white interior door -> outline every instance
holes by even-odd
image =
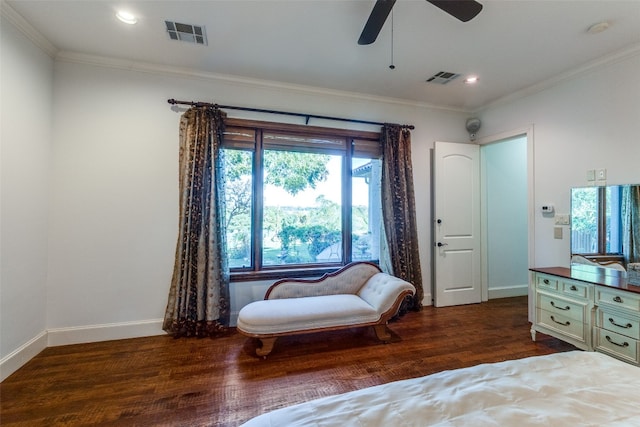
[[[481,248],[479,146],[474,144],[436,142],[434,153],[434,280],[435,295],[434,302],[436,307],[476,303],[481,302],[481,269],[480,246]]]

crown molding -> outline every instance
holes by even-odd
[[[473,114],[478,114],[487,109],[511,103],[515,101],[556,86],[566,81],[578,78],[602,67],[626,60],[640,54],[640,43],[638,43],[592,61],[572,70],[562,73],[538,83],[532,85],[490,102],[473,110]]]
[[[57,61],[90,65],[116,69],[202,80],[223,82],[257,88],[267,88],[290,91],[308,95],[321,95],[361,101],[383,103],[408,107],[469,114],[478,114],[485,110],[507,104],[545,90],[572,79],[577,78],[597,69],[632,57],[640,54],[640,43],[628,47],[585,64],[579,67],[555,76],[474,108],[456,107],[449,107],[411,100],[373,95],[357,92],[352,92],[259,79],[207,72],[186,68],[113,58],[68,51],[61,51],[28,22],[4,0],[0,0],[0,15],[11,23],[39,48]]]
[[[211,81],[217,81],[257,88],[267,88],[290,91],[308,95],[318,95],[338,97],[354,100],[392,104],[411,107],[461,113],[468,113],[469,110],[460,108],[446,107],[404,99],[371,95],[357,92],[344,91],[266,80],[200,71],[194,69],[178,67],[100,56],[68,51],[59,51],[55,57],[57,61],[139,72]]]
[[[19,13],[3,0],[0,3],[0,17],[5,18],[30,40],[34,44],[52,58],[54,58],[58,52],[58,48],[55,46],[45,37],[21,16]]]
[[[55,57],[57,61],[91,65],[95,66],[148,73],[212,81],[219,81],[251,87],[286,90],[303,94],[324,95],[368,102],[375,102],[398,105],[409,107],[468,114],[478,114],[485,110],[510,103],[550,88],[569,80],[577,78],[604,66],[619,62],[640,54],[640,43],[639,43],[592,61],[572,70],[565,72],[502,97],[476,108],[465,108],[445,107],[433,104],[398,98],[378,96],[356,92],[351,92],[265,80],[207,72],[192,69],[99,56],[67,51],[59,51]]]

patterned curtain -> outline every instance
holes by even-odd
[[[193,107],[183,114],[180,124],[179,175],[179,229],[176,249],[174,269],[163,326],[164,330],[175,337],[187,336],[210,337],[222,335],[227,332],[230,311],[229,296],[229,275],[225,252],[225,234],[222,229],[224,210],[223,173],[220,147],[224,125],[225,114],[216,108],[206,107]]]
[[[381,143],[383,152],[382,179],[382,199],[383,223],[386,239],[386,246],[382,250],[388,254],[388,266],[381,260],[383,270],[413,284],[416,288],[416,294],[408,307],[401,307],[401,313],[408,308],[417,311],[422,310],[423,289],[418,247],[412,165],[411,158],[411,134],[409,130],[398,125],[385,125],[381,132]]]
[[[622,202],[623,238],[623,251],[626,263],[635,263],[640,262],[640,185],[631,185],[623,187]]]

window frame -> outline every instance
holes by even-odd
[[[225,121],[225,128],[238,131],[245,130],[254,135],[254,139],[251,143],[247,138],[243,141],[232,137],[225,131],[221,148],[253,150],[252,180],[251,245],[251,266],[247,267],[230,269],[230,277],[232,282],[274,279],[285,276],[306,277],[317,276],[334,271],[350,262],[352,246],[352,175],[351,166],[353,157],[368,156],[372,158],[382,158],[382,150],[380,144],[380,132],[333,128],[230,118]],[[262,251],[263,227],[262,220],[264,212],[263,200],[263,155],[265,150],[287,148],[287,143],[264,143],[264,133],[279,133],[277,132],[305,137],[314,136],[344,139],[343,148],[333,147],[329,148],[318,145],[316,149],[311,145],[289,151],[343,155],[342,176],[342,260],[338,262],[268,266],[262,266]],[[292,143],[291,148],[297,148]]]
[[[611,252],[607,251],[607,220],[613,218],[613,214],[619,217],[619,206],[615,207],[612,205],[612,201],[607,200],[607,186],[597,187],[597,199],[596,203],[597,207],[597,252],[591,253],[576,253],[573,255],[579,255],[591,260],[599,262],[620,261],[624,259],[624,255],[620,252]],[[618,217],[618,223],[609,225],[619,232],[620,225]],[[607,216],[607,208],[608,204],[612,210],[612,215]],[[612,200],[619,200],[620,196],[619,194],[614,197],[612,194]],[[611,186],[619,189],[618,186]],[[617,240],[621,236],[617,236]]]

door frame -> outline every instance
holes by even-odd
[[[534,267],[535,261],[535,193],[534,158],[534,125],[532,124],[527,127],[511,130],[477,139],[477,144],[481,146],[486,145],[521,136],[526,137],[527,155],[527,201],[528,223],[528,268]],[[487,223],[488,219],[485,194],[486,188],[485,177],[481,161],[481,175],[482,179],[481,186],[481,247],[480,251],[481,259],[481,297],[483,302],[488,301],[488,262],[486,256],[488,249]],[[528,317],[531,318],[531,312]]]

